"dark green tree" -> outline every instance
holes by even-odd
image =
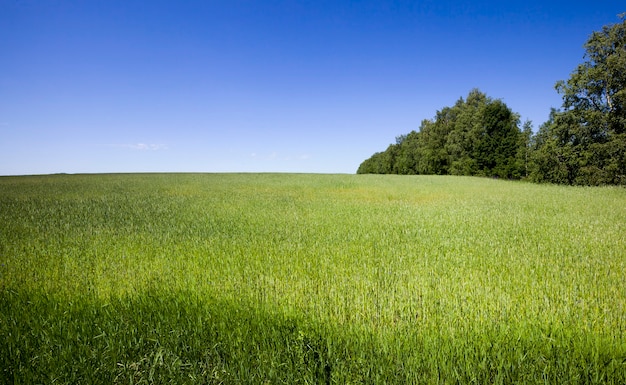
[[[620,15],[621,23],[605,26],[602,30],[593,33],[585,44],[584,62],[578,66],[567,81],[556,82],[556,89],[564,97],[561,111],[553,111],[550,121],[543,126],[538,135],[532,175],[533,180],[560,183],[589,185],[612,184],[626,184],[626,90],[626,22],[624,15]]]
[[[481,116],[481,129],[476,147],[475,157],[479,171],[482,175],[507,178],[519,177],[516,167],[516,157],[519,150],[519,145],[521,133],[518,127],[519,121],[519,117],[510,110],[503,102],[496,100],[487,104],[483,110]]]
[[[423,120],[419,131],[396,137],[396,143],[391,145],[383,153],[377,153],[362,163],[357,172],[362,173],[430,174],[477,175],[512,178],[521,177],[519,158],[522,135],[518,128],[519,116],[514,113],[501,101],[492,99],[477,89],[471,90],[465,100],[461,98],[451,107],[445,107],[436,113],[434,120]]]
[[[566,184],[572,184],[576,172],[575,162],[572,156],[572,146],[568,142],[567,135],[563,135],[563,131],[559,131],[556,122],[556,118],[559,113],[557,109],[552,109],[550,115],[549,120],[540,126],[539,130],[533,139],[530,169],[530,179],[536,182],[548,182]]]
[[[380,174],[378,164],[382,153],[379,152],[375,153],[369,158],[363,161],[360,165],[357,171],[357,174]]]
[[[396,143],[398,147],[394,166],[394,173],[399,174],[408,175],[417,174],[417,166],[419,139],[419,133],[415,131],[411,131],[409,134],[400,136],[396,138]]]
[[[482,112],[490,100],[485,94],[474,88],[468,95],[467,100],[459,99],[454,107],[457,111],[455,118],[455,128],[449,133],[446,143],[446,150],[449,156],[450,167],[448,172],[453,175],[476,175],[478,172],[478,165],[474,157],[481,130],[482,130],[481,117]]]
[[[374,154],[369,158],[362,162],[358,169],[357,174],[390,174],[393,166],[391,153],[390,155],[386,150],[385,152],[378,152]]]
[[[454,112],[452,108],[447,107],[437,112],[435,121],[424,120],[420,127],[420,141],[417,151],[417,174],[438,174],[440,175],[448,173],[449,157],[445,147],[446,140],[448,135],[454,127]]]
[[[520,137],[520,141],[518,145],[517,162],[517,171],[520,176],[524,178],[528,178],[530,174],[531,168],[531,161],[533,146],[533,134],[532,123],[530,120],[526,120],[523,125],[522,130]]]

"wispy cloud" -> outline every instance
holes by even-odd
[[[160,150],[166,150],[167,146],[163,144],[154,144],[138,143],[136,144],[128,146],[133,149],[140,150],[151,150],[155,151]]]
[[[121,144],[111,145],[112,147],[125,148],[141,151],[151,151],[166,150],[168,149],[167,145],[163,144],[147,143],[137,143],[133,144]]]

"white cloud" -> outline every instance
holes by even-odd
[[[163,144],[147,143],[137,143],[135,144],[127,144],[111,145],[114,147],[127,148],[135,150],[144,151],[151,151],[166,150],[168,149],[167,145]]]

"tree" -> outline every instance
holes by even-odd
[[[538,153],[534,158],[538,162],[534,167],[533,179],[561,183],[590,185],[611,184],[626,184],[626,156],[623,151],[626,147],[626,21],[622,13],[620,23],[603,27],[601,31],[593,32],[585,46],[584,62],[578,66],[567,81],[556,82],[556,88],[563,98],[562,110],[554,112],[550,122],[544,128],[540,144],[537,148]],[[551,165],[557,167],[558,171],[545,169]]]
[[[449,156],[450,162],[449,173],[453,175],[476,175],[478,172],[478,165],[474,157],[482,126],[480,117],[484,108],[491,100],[483,93],[474,88],[468,95],[465,101],[462,98],[458,100],[454,107],[458,111],[455,115],[455,129],[448,134],[446,144],[446,150]]]
[[[626,132],[626,19],[621,14],[622,22],[614,25],[604,26],[602,31],[594,32],[584,46],[586,52],[584,56],[587,60],[578,66],[567,82],[563,81],[557,82],[556,87],[559,93],[563,94],[563,108],[577,118],[581,124],[581,134],[595,141],[602,140],[612,133],[619,134]]]
[[[448,107],[447,107],[438,112],[435,121],[424,120],[420,127],[420,141],[417,153],[418,159],[417,174],[435,174],[442,175],[448,173],[449,158],[445,146],[446,139],[453,127],[454,115],[452,110]]]
[[[572,156],[572,146],[568,142],[568,135],[564,130],[560,129],[556,122],[556,118],[559,113],[557,109],[552,109],[550,115],[549,120],[540,126],[539,130],[534,137],[531,155],[530,174],[530,180],[537,182],[548,182],[564,184],[572,184],[576,173],[575,161]],[[563,128],[563,123],[559,126]]]
[[[468,94],[467,99],[460,98],[453,107],[445,107],[437,111],[434,120],[423,120],[419,131],[396,137],[396,143],[389,146],[386,151],[374,155],[362,163],[357,172],[362,173],[430,174],[477,175],[517,178],[521,176],[518,158],[521,144],[521,133],[518,127],[520,117],[511,111],[502,101],[492,99],[475,88]]]
[[[392,173],[393,165],[394,145],[390,145],[386,152],[378,152],[374,154],[369,158],[362,162],[357,171],[358,174],[388,174]]]
[[[403,135],[396,138],[396,143],[398,147],[397,155],[395,161],[394,173],[406,175],[417,174],[417,154],[419,143],[419,133],[415,131],[411,131],[409,134]]]
[[[523,125],[522,131],[520,137],[520,141],[518,145],[517,164],[517,171],[519,175],[525,177],[523,178],[528,178],[530,171],[531,157],[533,145],[533,136],[532,123],[530,120],[526,120]]]
[[[475,156],[480,172],[485,175],[506,178],[516,177],[516,158],[521,134],[518,127],[519,119],[502,101],[494,101],[487,104],[483,110],[481,116],[481,121],[482,129],[479,135],[479,140],[477,144]]]

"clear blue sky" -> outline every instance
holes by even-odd
[[[207,0],[203,1],[63,0],[0,0],[0,175],[56,173],[145,172],[297,172],[354,173],[361,162],[375,152],[384,150],[397,136],[418,129],[421,122],[476,88],[497,99],[501,99],[514,111],[533,122],[535,129],[547,119],[551,107],[560,107],[561,99],[554,89],[555,81],[566,78],[583,59],[583,44],[592,32],[619,20],[616,15],[626,11],[623,1],[355,1]]]

